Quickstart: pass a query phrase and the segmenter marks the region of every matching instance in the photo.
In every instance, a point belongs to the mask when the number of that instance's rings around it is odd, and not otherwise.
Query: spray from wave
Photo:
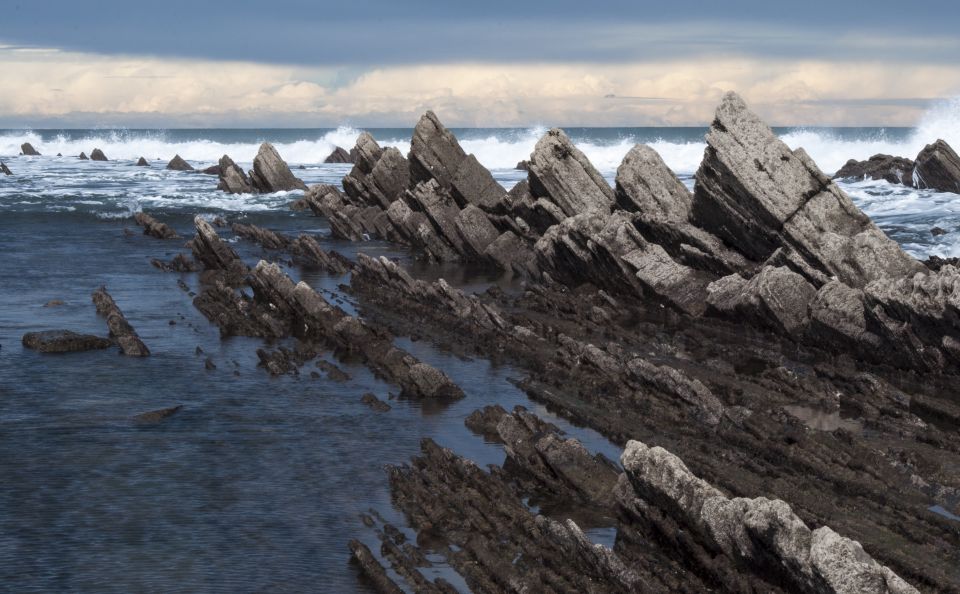
[[[202,138],[180,141],[167,132],[91,131],[78,138],[65,134],[45,139],[39,133],[10,131],[0,134],[0,156],[18,155],[21,142],[30,142],[45,155],[63,154],[73,156],[100,147],[111,159],[134,160],[142,156],[165,161],[177,154],[189,161],[204,164],[216,162],[222,154],[229,154],[236,162],[250,164],[263,140],[273,141],[280,154],[291,164],[317,165],[337,146],[348,148],[355,144],[359,130],[349,127],[342,127],[311,138],[280,142],[265,138],[230,141]],[[882,153],[913,158],[927,144],[941,137],[953,146],[960,148],[960,98],[935,105],[924,115],[911,134],[890,134],[882,129],[865,129],[854,137],[840,130],[796,128],[782,134],[783,140],[793,148],[803,147],[826,173],[836,171],[849,159],[866,159],[875,154]],[[590,134],[589,130],[571,136],[577,145],[603,174],[612,176],[626,154],[635,144],[643,143],[651,145],[675,172],[682,175],[694,174],[700,163],[705,146],[701,135],[695,134],[686,140],[665,140],[649,128],[641,135],[626,127],[621,135],[612,139]],[[482,134],[467,132],[460,137],[463,148],[491,170],[508,170],[529,157],[537,141],[545,132],[544,128],[497,130]],[[403,154],[410,150],[409,134],[390,133],[377,135],[377,141],[385,146],[396,146]]]

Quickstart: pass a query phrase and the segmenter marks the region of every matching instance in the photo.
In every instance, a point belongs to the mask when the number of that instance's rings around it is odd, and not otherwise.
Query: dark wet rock
[[[291,210],[298,212],[310,210],[309,203],[305,199],[301,198],[290,202],[288,205]]]
[[[232,159],[228,156],[224,154],[219,161],[219,178],[218,189],[231,194],[248,194],[257,192],[249,179],[242,169],[234,163]]]
[[[947,231],[943,229],[940,227],[933,227],[930,231],[931,235],[936,236],[934,237],[939,236],[947,234]]]
[[[114,344],[112,340],[92,335],[81,334],[66,330],[49,330],[45,331],[27,333],[22,338],[22,346],[44,353],[59,353],[76,352],[108,348]]]
[[[922,267],[873,224],[834,183],[821,172],[803,150],[792,151],[750,110],[739,96],[730,92],[723,99],[707,137],[708,146],[696,179],[692,220],[756,262],[764,262],[779,248],[789,248],[808,267],[830,277],[834,276],[851,286],[860,287],[873,280],[885,277],[902,277],[917,271]]]
[[[326,252],[312,236],[306,234],[302,234],[290,243],[289,250],[294,257],[294,261],[300,265],[309,268],[324,270],[332,274],[339,275],[346,274],[352,266],[352,262],[346,257],[335,251]]]
[[[138,357],[144,357],[150,354],[149,350],[129,323],[105,287],[101,287],[92,294],[92,299],[98,313],[106,318],[111,338],[116,341],[124,355]]]
[[[207,175],[220,176],[221,172],[219,165],[214,165],[200,170],[200,173]]]
[[[834,174],[833,179],[878,180],[885,180],[893,184],[913,185],[914,162],[910,159],[882,154],[878,154],[865,161],[848,160],[844,166]]]
[[[157,268],[165,272],[196,272],[201,268],[187,256],[183,254],[177,254],[169,263],[158,259],[151,259],[151,264]]]
[[[175,230],[164,223],[160,222],[143,212],[134,213],[134,219],[137,224],[144,228],[144,234],[149,235],[158,239],[174,239],[179,237]]]
[[[316,368],[323,370],[329,380],[340,383],[348,381],[353,378],[352,377],[334,364],[324,360],[319,360],[316,364]]]
[[[356,206],[366,206],[377,205],[385,209],[400,196],[409,184],[410,177],[408,161],[396,148],[390,147],[382,149],[369,133],[365,132],[360,135],[353,151],[356,155],[355,165],[350,172],[343,180],[343,188],[351,203]]]
[[[234,223],[231,228],[236,235],[243,238],[257,243],[266,249],[279,250],[287,248],[291,242],[290,238],[282,234],[274,232],[270,230],[253,225],[247,225],[238,223]]]
[[[43,307],[56,307],[64,305],[64,301],[59,299],[49,300]]]
[[[196,235],[189,243],[194,259],[208,270],[222,273],[227,284],[238,284],[247,272],[247,267],[240,259],[236,252],[223,241],[210,224],[198,215],[194,220],[195,227],[197,231]]]
[[[943,258],[935,255],[930,257],[922,263],[928,268],[935,271],[939,271],[944,266],[948,264],[960,268],[960,258],[954,257]]]
[[[329,222],[332,237],[354,241],[359,241],[375,237],[380,237],[390,226],[386,213],[380,208],[376,206],[357,206],[349,202],[347,197],[334,186],[325,184],[319,184],[310,187],[304,197],[309,207],[316,215],[325,217]]]
[[[215,370],[218,368],[212,358],[208,357],[207,357],[204,362],[204,366],[206,370],[210,371]]]
[[[391,406],[385,402],[384,402],[371,393],[366,393],[361,396],[360,402],[369,407],[376,412],[387,412],[391,410]]]
[[[334,150],[325,158],[323,162],[329,164],[351,164],[356,162],[356,153],[352,153],[337,145]]]
[[[629,441],[621,459],[626,474],[617,489],[623,513],[632,520],[648,523],[658,529],[682,530],[689,537],[677,539],[677,533],[664,534],[682,553],[694,557],[721,554],[724,563],[704,564],[704,569],[726,589],[739,589],[744,574],[758,586],[766,580],[772,585],[784,585],[788,590],[815,592],[918,592],[889,569],[879,564],[865,552],[858,542],[842,537],[826,526],[811,531],[785,501],[760,497],[755,499],[727,498],[722,492],[693,474],[679,458],[660,447],[649,447],[640,441]]]
[[[83,152],[82,151],[78,157],[79,160],[89,160],[89,159],[85,153]]]
[[[355,539],[349,542],[349,547],[351,551],[351,560],[358,565],[362,573],[376,591],[382,594],[403,594],[404,591],[388,576],[384,568],[366,545]]]
[[[960,193],[960,157],[943,139],[939,139],[926,147],[917,155],[914,179],[918,188],[928,188],[943,192]]]
[[[6,164],[1,161],[0,162],[0,172],[1,172],[5,175],[12,175],[11,171]]]
[[[570,216],[593,211],[609,212],[614,202],[614,191],[580,150],[576,148],[572,142],[561,129],[552,129],[538,141],[529,161],[529,177],[530,191],[534,198],[544,198],[556,205],[565,215]]]
[[[525,160],[521,160],[516,164],[515,169],[518,170],[525,171],[529,171],[529,161]]]
[[[29,143],[23,143],[21,146],[21,154],[28,156],[40,156],[40,153]]]
[[[139,414],[134,417],[134,422],[151,424],[158,423],[174,415],[183,409],[183,405],[177,405],[177,406],[161,409]]]
[[[258,153],[253,162],[253,168],[249,174],[250,184],[264,194],[282,191],[303,190],[307,189],[303,181],[293,175],[289,167],[276,150],[270,143],[265,142],[260,145]]]
[[[170,170],[179,171],[194,171],[194,167],[187,162],[177,154],[171,160],[166,166],[166,169]]]
[[[150,165],[148,161],[143,157],[140,157],[137,162],[136,165],[137,166],[145,167],[149,167]]]
[[[803,276],[783,267],[766,266],[757,274],[748,280],[736,274],[719,279],[708,286],[707,304],[714,313],[736,319],[746,320],[759,326],[768,327],[780,334],[797,335],[805,329],[809,318],[808,308],[818,292]]]
[[[108,161],[108,159],[101,149],[95,148],[90,155],[90,160],[103,162]]]

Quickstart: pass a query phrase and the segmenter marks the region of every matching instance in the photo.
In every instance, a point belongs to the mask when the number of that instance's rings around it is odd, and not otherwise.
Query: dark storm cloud
[[[794,3],[747,0],[720,2],[677,0],[652,2],[560,0],[538,3],[495,0],[481,2],[381,1],[363,0],[333,3],[290,0],[263,2],[169,0],[160,4],[112,0],[51,2],[18,0],[6,3],[0,23],[0,42],[31,47],[47,47],[100,53],[243,60],[288,64],[373,65],[432,62],[481,61],[621,62],[717,54],[801,58],[953,61],[958,45],[955,29],[960,17],[957,2],[925,1],[908,3],[882,0],[870,4],[816,0]]]

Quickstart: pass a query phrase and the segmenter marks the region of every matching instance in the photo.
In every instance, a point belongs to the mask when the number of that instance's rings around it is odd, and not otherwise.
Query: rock
[[[914,162],[909,159],[882,154],[877,154],[864,161],[848,160],[844,166],[834,174],[833,179],[878,180],[882,179],[894,184],[913,185]]]
[[[57,153],[57,157],[62,157],[62,153]]]
[[[270,193],[282,191],[303,190],[308,189],[304,183],[293,175],[289,167],[282,159],[271,143],[263,142],[253,162],[253,168],[249,175],[252,186],[264,193]]]
[[[227,284],[238,284],[247,272],[247,267],[240,259],[236,252],[223,241],[209,223],[198,215],[193,221],[197,232],[194,238],[189,244],[195,260],[203,265],[207,270],[220,272],[224,274]]]
[[[561,129],[552,129],[538,141],[529,161],[529,178],[530,190],[534,198],[544,198],[557,205],[565,215],[570,216],[593,211],[609,212],[614,202],[614,192],[602,176],[593,166],[582,152],[577,149]]]
[[[158,239],[170,239],[179,238],[179,235],[170,227],[164,223],[160,222],[143,212],[134,213],[134,219],[138,225],[144,227],[144,234],[149,235]]]
[[[930,231],[931,235],[935,236],[939,236],[947,234],[947,231],[939,227],[933,227]]]
[[[166,169],[170,170],[179,171],[194,171],[194,167],[192,166],[177,154],[166,166]]]
[[[256,242],[266,249],[278,250],[287,248],[291,244],[291,239],[284,235],[253,225],[246,225],[238,223],[234,223],[231,228],[235,234],[245,239]]]
[[[1,172],[5,175],[12,175],[11,171],[6,164],[1,161],[0,162],[0,172]]]
[[[64,301],[59,299],[49,300],[43,307],[55,307],[64,305]]]
[[[691,407],[697,420],[709,426],[714,427],[719,424],[724,411],[724,407],[720,400],[699,380],[690,378],[680,370],[666,366],[659,366],[641,358],[634,358],[627,363],[631,378],[647,389],[654,389],[666,394],[674,395]]]
[[[21,146],[21,153],[26,156],[40,156],[40,153],[29,143],[23,143]]]
[[[933,255],[922,263],[928,268],[935,271],[939,271],[944,266],[948,264],[960,268],[960,258],[954,257],[943,258]]]
[[[216,365],[211,357],[207,357],[204,362],[204,368],[208,371],[216,370],[217,366]]]
[[[361,398],[361,403],[369,407],[376,412],[387,412],[391,410],[391,406],[381,400],[371,393],[365,393]]]
[[[960,193],[960,157],[943,139],[939,139],[934,143],[926,146],[917,156],[914,174],[915,186],[919,188],[928,188],[943,192]]]
[[[740,320],[745,320],[759,326],[770,328],[779,334],[797,336],[804,330],[809,318],[808,308],[818,292],[803,276],[783,267],[766,266],[749,281],[737,274],[718,279],[707,287],[707,302],[711,310],[720,315]]]
[[[516,164],[515,168],[516,170],[529,171],[529,161],[525,160],[521,160]]]
[[[708,134],[704,159],[697,173],[691,218],[693,222],[716,235],[754,261],[764,262],[779,248],[790,248],[805,264],[800,269],[808,267],[830,277],[835,276],[851,286],[860,287],[877,278],[906,276],[921,269],[920,264],[904,252],[869,220],[834,183],[825,176],[802,150],[792,151],[757,117],[736,93],[728,93],[717,110],[715,119]]]
[[[178,254],[169,262],[165,262],[158,259],[152,259],[151,264],[162,271],[169,272],[196,272],[201,268],[188,257],[183,254]]]
[[[336,146],[332,153],[325,158],[323,162],[329,164],[334,164],[332,163],[340,164],[355,163],[355,155],[341,147]]]
[[[108,159],[103,152],[99,148],[95,148],[91,153],[90,160],[96,161],[100,161],[104,162],[109,160]]]
[[[207,175],[220,176],[221,171],[219,165],[214,165],[200,170],[200,173]]]
[[[84,152],[81,152],[79,156],[78,157],[79,160],[89,160],[87,156]]]
[[[637,212],[662,220],[687,221],[692,203],[692,195],[652,148],[646,145],[637,145],[629,151],[617,171],[615,193],[618,207],[629,212]]]
[[[349,259],[334,251],[326,252],[312,236],[306,234],[302,234],[291,243],[289,248],[295,262],[304,267],[324,270],[332,274],[340,275],[345,274],[351,269],[352,263]]]
[[[343,178],[343,189],[353,205],[360,206],[376,205],[385,209],[400,197],[410,183],[410,168],[407,160],[394,146],[382,150],[368,133],[363,133],[358,141],[357,148],[357,163],[348,175]]]
[[[245,194],[258,193],[247,176],[240,167],[235,164],[229,156],[223,155],[219,162],[219,178],[218,189],[231,194]]]
[[[92,299],[99,314],[106,317],[110,335],[119,345],[123,354],[128,356],[143,357],[148,356],[150,352],[129,323],[104,286],[92,293]]]
[[[666,514],[679,525],[671,527],[688,533],[688,537],[677,544],[696,556],[698,549],[721,555],[736,569],[778,582],[782,581],[787,590],[841,593],[866,592],[917,592],[911,586],[867,555],[857,542],[841,537],[827,527],[811,531],[786,503],[780,500],[735,498],[731,500],[713,486],[694,475],[679,458],[660,447],[649,447],[641,442],[630,440],[620,460],[626,473],[617,491],[623,511],[637,519],[645,518],[655,526],[666,526],[658,514]],[[721,583],[735,579],[734,575],[717,572],[715,576]],[[716,571],[721,566],[713,563],[708,571]]]
[[[182,405],[177,405],[177,406],[161,409],[139,414],[134,417],[134,421],[138,423],[153,424],[158,423],[163,420],[172,416],[184,409]]]
[[[108,348],[114,344],[112,340],[92,335],[80,334],[67,330],[50,330],[46,331],[26,333],[22,338],[22,346],[44,353],[66,353]]]
[[[355,539],[349,541],[349,547],[351,551],[351,560],[359,566],[363,574],[369,581],[375,590],[381,594],[403,594],[404,591],[388,576],[384,568],[366,545]]]
[[[150,166],[148,162],[145,158],[141,156],[138,160],[136,164],[136,166],[144,167],[148,167]]]

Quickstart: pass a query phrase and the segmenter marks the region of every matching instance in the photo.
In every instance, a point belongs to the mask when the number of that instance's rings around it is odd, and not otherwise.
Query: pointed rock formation
[[[231,194],[248,194],[257,192],[244,172],[239,166],[237,166],[229,156],[223,155],[219,161],[219,178],[218,189]]]
[[[707,302],[710,309],[717,313],[739,319],[746,319],[758,326],[770,328],[781,335],[797,335],[805,329],[809,319],[809,306],[818,292],[803,276],[783,267],[766,266],[749,281],[735,273],[710,284],[707,288],[708,293]]]
[[[170,227],[164,223],[160,222],[143,212],[134,213],[134,219],[138,225],[144,227],[144,234],[149,235],[158,239],[170,239],[179,238],[179,235]]]
[[[149,350],[129,323],[104,286],[92,293],[92,299],[98,313],[106,318],[111,337],[118,343],[124,355],[138,357],[144,357],[150,354]]]
[[[356,147],[352,150],[356,155],[355,165],[350,172],[343,180],[344,191],[353,203],[358,206],[366,206],[377,205],[386,210],[402,194],[409,184],[410,178],[408,160],[395,148],[382,149],[368,132],[363,132],[358,139]]]
[[[270,193],[282,191],[303,190],[307,189],[303,181],[293,175],[289,167],[276,150],[269,142],[263,142],[253,162],[253,168],[249,175],[251,184],[262,193]]]
[[[291,239],[283,234],[277,233],[270,230],[253,225],[247,225],[236,223],[232,225],[233,232],[240,237],[253,241],[263,246],[264,248],[274,250],[285,249],[290,245]]]
[[[40,154],[29,142],[21,144],[21,153],[26,156],[40,156]]]
[[[332,274],[340,275],[345,274],[352,268],[352,261],[335,251],[326,252],[314,238],[306,234],[302,234],[290,244],[289,248],[294,257],[296,263],[307,268],[324,270]]]
[[[1,161],[0,162],[0,172],[8,176],[13,174],[6,164]]]
[[[148,167],[150,166],[146,159],[145,158],[141,156],[138,160],[136,164],[136,166],[144,167]]]
[[[170,170],[179,171],[193,171],[195,168],[188,163],[177,154],[166,166],[166,169]]]
[[[356,163],[356,154],[337,145],[334,150],[322,161],[327,164],[341,164]]]
[[[89,160],[105,162],[109,160],[100,148],[95,148],[91,153]]]
[[[529,161],[529,175],[530,191],[535,198],[545,198],[557,205],[565,215],[570,216],[593,211],[609,212],[614,202],[614,192],[606,181],[585,156],[560,129],[552,129],[537,142]]]
[[[83,152],[82,151],[78,157],[79,160],[89,160],[89,159],[85,153]]]
[[[817,275],[807,273],[808,268],[859,288],[873,280],[886,277],[901,277],[921,270],[922,266],[879,230],[834,183],[824,175],[802,149],[793,152],[750,110],[738,95],[729,92],[723,99],[707,137],[708,146],[696,179],[692,221],[716,235],[754,261],[763,263],[780,248],[790,251],[791,260],[800,261],[796,271],[809,276],[812,282],[823,284]]]
[[[934,143],[926,146],[917,156],[914,177],[916,187],[932,189],[943,192],[960,193],[960,157],[943,139],[939,139]]]
[[[686,221],[692,205],[692,195],[686,187],[666,165],[658,153],[647,145],[637,145],[630,150],[617,170],[615,194],[618,207],[629,212],[637,212],[660,219]]]

